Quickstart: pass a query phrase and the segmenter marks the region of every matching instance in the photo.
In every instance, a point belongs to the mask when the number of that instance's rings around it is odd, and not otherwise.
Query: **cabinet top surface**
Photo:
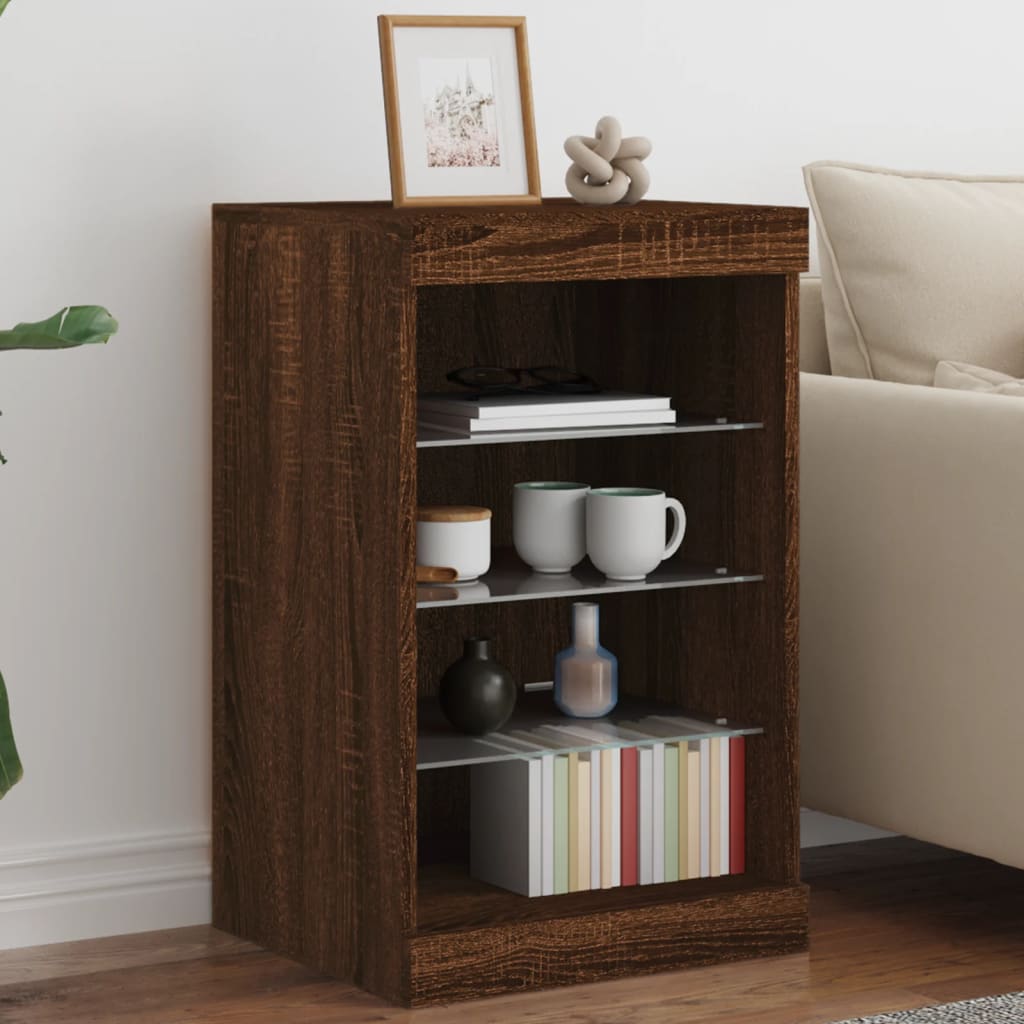
[[[687,202],[650,200],[631,205],[596,206],[580,204],[571,199],[549,198],[538,204],[431,206],[395,207],[388,201],[358,202],[322,202],[214,203],[214,216],[288,218],[409,224],[431,226],[449,223],[455,225],[507,220],[548,222],[589,220],[599,223],[624,223],[650,221],[732,218],[782,217],[806,222],[807,207]]]

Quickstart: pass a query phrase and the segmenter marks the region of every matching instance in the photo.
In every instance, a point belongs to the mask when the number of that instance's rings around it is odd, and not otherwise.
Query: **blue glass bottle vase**
[[[557,654],[555,659],[554,698],[557,706],[565,715],[581,718],[597,718],[609,714],[618,702],[618,662],[615,656],[599,644],[599,607],[594,602],[577,602],[572,605],[572,645]]]

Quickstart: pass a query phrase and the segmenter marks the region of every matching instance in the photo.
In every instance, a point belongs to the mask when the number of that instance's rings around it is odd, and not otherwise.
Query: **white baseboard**
[[[208,831],[130,837],[101,842],[56,844],[32,849],[0,851],[0,950],[105,936],[210,923],[210,837]]]
[[[892,837],[895,833],[823,813],[802,808],[800,816],[800,848],[806,848]]]

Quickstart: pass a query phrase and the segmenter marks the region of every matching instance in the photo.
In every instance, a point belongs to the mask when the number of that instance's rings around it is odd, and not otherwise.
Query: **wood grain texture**
[[[804,1024],[813,1024],[1020,989],[1024,961],[1024,872],[904,839],[885,839],[804,851],[804,877],[810,879],[811,937],[810,952],[778,958],[757,959],[587,985],[505,995],[458,1005],[406,1011],[276,956],[240,950],[215,929],[197,928],[7,952],[1,956],[0,1019],[4,1024],[197,1024],[279,1024],[283,1021],[323,1024],[365,1024],[370,1021],[427,1024],[566,1024]],[[207,944],[207,955],[195,958],[199,945]]]
[[[411,943],[411,1005],[426,1005],[531,988],[573,984],[766,955],[779,955],[807,948],[807,895],[802,885],[787,887],[748,888],[738,892],[719,892],[702,900],[663,902],[616,911],[593,912],[572,917],[538,921],[504,922],[492,927],[417,936]]]
[[[225,204],[214,207],[219,215],[247,222],[334,225],[366,220],[382,230],[410,231],[413,237],[412,272],[414,285],[528,281],[616,279],[803,272],[807,267],[808,226],[806,208],[644,201],[632,206],[594,207],[556,198],[535,206],[479,206],[394,209],[385,203],[267,204],[256,206]]]
[[[620,279],[751,273],[782,273],[806,269],[806,211],[787,208],[712,208],[703,213],[686,210],[685,204],[644,202],[632,207],[594,207],[559,202],[542,205],[539,218],[530,210],[512,210],[481,223],[468,212],[461,218],[425,219],[417,232],[413,271],[417,284],[450,284],[471,282]]]
[[[415,661],[413,513],[415,498],[413,345],[414,315],[407,249],[397,237],[374,231],[309,229],[218,223],[215,341],[218,400],[215,406],[215,605],[214,920],[219,926],[399,1001],[404,998],[407,972],[403,937],[415,919],[413,873]]]
[[[733,664],[738,672],[739,701],[769,727],[763,744],[748,744],[747,796],[748,846],[747,869],[780,884],[799,877],[798,613],[799,548],[798,535],[798,395],[797,274],[780,278],[747,278],[737,297],[738,313],[748,328],[737,335],[737,365],[745,368],[736,378],[737,402],[745,407],[760,408],[766,425],[751,445],[737,448],[736,556],[740,564],[757,555],[768,568],[765,583],[758,593],[740,591],[735,597],[740,629],[746,640],[737,645]],[[750,679],[759,679],[760,687],[751,687]],[[739,705],[730,713],[740,715]]]
[[[425,1003],[508,989],[793,950],[806,938],[806,908],[797,877],[796,674],[796,272],[806,265],[806,210],[657,203],[602,210],[553,201],[531,210],[503,208],[397,210],[375,203],[215,208],[214,597],[214,891],[216,924],[395,1001]],[[471,633],[495,636],[497,657],[523,682],[550,679],[553,654],[568,642],[568,600],[415,610],[414,511],[417,503],[491,507],[494,544],[510,544],[512,485],[528,478],[661,487],[687,506],[686,559],[765,573],[764,583],[602,598],[602,638],[619,657],[621,690],[765,726],[749,748],[747,876],[719,883],[653,887],[649,893],[577,893],[570,902],[514,899],[468,880],[468,772],[462,769],[415,774],[415,699],[436,694],[438,678]],[[669,393],[680,412],[764,420],[764,430],[415,450],[415,391],[443,388],[448,369],[479,362],[521,366],[557,363],[576,367],[609,387]],[[704,939],[720,911],[721,939]]]

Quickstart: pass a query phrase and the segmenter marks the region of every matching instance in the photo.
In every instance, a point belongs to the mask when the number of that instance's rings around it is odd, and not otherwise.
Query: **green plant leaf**
[[[2,674],[0,674],[0,799],[22,778],[23,770],[15,745],[9,710],[9,701]]]
[[[2,15],[4,10],[10,1],[11,0],[0,0],[0,15]]]
[[[32,323],[20,323],[10,330],[0,330],[0,349],[60,349],[95,343],[104,343],[118,330],[118,323],[105,308],[97,306],[69,306],[43,321]]]

